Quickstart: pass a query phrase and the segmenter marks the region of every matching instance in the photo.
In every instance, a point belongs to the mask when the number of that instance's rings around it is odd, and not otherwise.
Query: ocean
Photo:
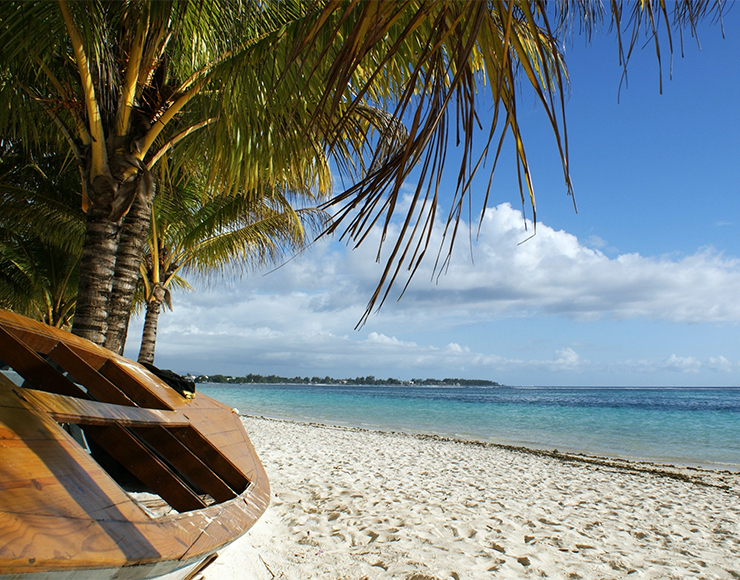
[[[433,434],[448,437],[587,454],[740,471],[740,388],[645,388],[479,387],[251,385],[198,384],[198,390],[245,414],[378,430]]]

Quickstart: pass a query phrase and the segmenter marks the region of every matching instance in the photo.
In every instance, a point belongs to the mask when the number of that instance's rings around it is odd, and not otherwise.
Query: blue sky
[[[479,239],[473,245],[474,265],[466,242],[458,245],[450,272],[435,284],[427,271],[419,274],[400,303],[392,299],[359,330],[353,330],[379,277],[372,242],[351,253],[335,241],[325,240],[272,274],[262,273],[174,297],[174,311],[161,315],[156,364],[179,372],[305,376],[452,377],[485,378],[513,385],[740,385],[740,235],[740,10],[731,9],[724,19],[724,40],[718,24],[700,27],[701,51],[692,37],[684,38],[684,57],[676,45],[671,79],[669,58],[664,56],[662,96],[655,56],[650,45],[634,55],[628,70],[628,85],[619,90],[620,75],[615,38],[597,33],[588,46],[579,35],[566,48],[572,87],[566,110],[577,215],[565,189],[554,140],[540,109],[524,94],[519,110],[533,171],[537,200],[538,235],[526,243],[514,165],[500,165]],[[135,356],[142,321],[133,320],[127,355]],[[478,183],[476,201],[481,204],[487,176]]]

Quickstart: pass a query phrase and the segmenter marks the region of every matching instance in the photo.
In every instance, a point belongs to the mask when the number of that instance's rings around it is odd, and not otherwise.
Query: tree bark
[[[87,218],[86,230],[79,275],[77,303],[72,330],[73,333],[102,346],[104,343],[107,330],[107,311],[114,273],[119,229],[119,225],[109,219],[110,207],[105,204],[95,204],[90,208]]]
[[[154,298],[147,303],[145,320],[138,360],[139,363],[146,363],[153,364],[154,360],[158,320],[162,304],[158,299]]]
[[[99,175],[88,184],[92,205],[88,213],[87,229],[80,269],[77,306],[72,332],[120,354],[125,343],[126,329],[151,217],[151,202],[155,193],[155,185],[151,175],[141,161],[126,153],[118,153],[110,159],[111,173],[107,176]]]
[[[112,289],[108,306],[108,321],[105,342],[105,348],[122,355],[124,349],[130,312],[134,294],[139,278],[139,269],[142,259],[150,225],[151,213],[151,200],[154,194],[153,185],[145,195],[137,195],[126,217],[121,232],[116,256],[115,271],[112,284]]]

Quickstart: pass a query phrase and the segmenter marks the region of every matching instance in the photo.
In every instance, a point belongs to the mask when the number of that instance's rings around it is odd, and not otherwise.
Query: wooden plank
[[[142,438],[177,469],[201,489],[220,503],[234,498],[238,493],[233,490],[206,464],[197,457],[185,444],[166,429],[159,427],[135,429],[135,433]]]
[[[3,325],[2,327],[14,335],[31,349],[39,354],[44,355],[58,343],[59,339],[45,333],[43,334],[26,329]]]
[[[168,404],[161,398],[143,385],[134,377],[119,363],[113,359],[108,359],[100,368],[100,374],[116,385],[130,399],[138,405],[144,407],[165,410],[171,410],[174,408]]]
[[[203,508],[206,504],[175,474],[128,430],[118,425],[102,426],[85,426],[85,436],[90,436],[113,457],[149,488],[153,492],[159,495],[176,510],[182,512]]]
[[[213,470],[233,490],[240,494],[248,485],[249,481],[245,475],[232,461],[191,425],[190,427],[183,429],[172,429],[171,433],[183,442],[196,456]]]
[[[7,377],[2,373],[0,373],[0,408],[4,407],[13,408],[25,408],[23,404],[13,392],[13,389],[18,387]]]
[[[32,571],[39,572],[45,569],[59,568],[62,563],[71,561],[80,566],[80,556],[86,553],[85,542],[94,547],[94,554],[88,554],[86,560],[91,560],[94,555],[96,562],[89,563],[101,567],[112,564],[123,566],[126,562],[126,557],[104,530],[94,524],[89,518],[79,519],[30,515],[22,516],[0,512],[0,566],[5,574],[12,570],[20,572],[25,564]]]
[[[193,405],[193,409],[189,411],[189,415],[193,417],[197,416],[199,424],[199,429],[204,436],[210,439],[222,435],[231,440],[235,437],[235,433],[239,433],[240,438],[245,433],[243,425],[237,414],[226,407],[220,407],[204,408]],[[205,394],[201,397],[205,400]]]
[[[35,413],[29,410],[28,404],[11,391],[16,387],[12,382],[10,387],[0,384],[0,392],[6,392],[20,403],[22,407],[0,406],[0,440],[20,440],[24,441],[43,440],[53,440],[66,439],[68,436],[57,422],[45,413]],[[0,464],[4,458],[0,457]]]
[[[144,386],[170,408],[177,408],[185,406],[190,407],[191,400],[182,395],[164,381],[142,365],[129,359],[115,355],[112,359],[128,374],[135,380]]]
[[[242,443],[235,443],[233,444],[219,448],[220,452],[228,458],[239,470],[246,478],[250,482],[254,481],[254,476],[255,470],[260,463],[254,461],[253,451],[245,450],[246,444]]]
[[[44,578],[39,572],[54,571],[48,578],[55,578],[64,569],[156,565],[157,571],[146,577],[154,577],[167,572],[167,561],[176,562],[175,568],[188,559],[183,556],[196,540],[207,525],[209,518],[195,512],[178,516],[179,522],[168,519],[131,522],[82,519],[66,519],[43,516],[19,516],[0,512],[0,575],[11,573],[34,573],[33,578]],[[125,568],[115,573],[100,575],[105,578],[127,577]],[[242,531],[246,531],[254,522],[247,522]],[[72,579],[79,577],[79,573],[65,578]],[[99,577],[90,573],[89,578]],[[223,544],[210,549],[219,549]],[[238,533],[229,540],[236,539]]]
[[[22,407],[0,407],[0,510],[15,513],[55,515],[66,514],[71,518],[94,514],[100,517],[126,519],[136,518],[135,507],[141,520],[143,515],[124,492],[78,443],[44,412],[36,410],[12,393],[10,387],[0,384],[0,393],[10,393]]]
[[[87,518],[115,521],[145,520],[146,516],[100,466],[87,454],[73,447],[74,442],[58,441],[34,441],[27,445],[23,442],[0,441],[0,451],[3,456],[2,481],[0,485],[0,511],[20,515],[35,515],[76,519]]]
[[[231,541],[243,533],[255,519],[253,510],[243,501],[235,500],[221,505],[221,508],[215,516],[210,518],[208,524],[204,527],[203,531],[184,557],[191,557],[196,554],[206,552]]]
[[[37,389],[72,396],[87,398],[87,394],[58,371],[14,335],[0,326],[0,342],[3,347],[1,359],[8,364],[20,375]]]
[[[163,526],[152,521],[132,522],[121,522],[93,521],[89,519],[69,519],[41,516],[28,516],[20,517],[0,511],[0,575],[6,574],[39,579],[48,578],[106,578],[129,577],[126,573],[127,566],[152,566],[151,578],[182,566],[182,555],[200,533],[200,529],[192,525],[189,535],[179,526]],[[94,570],[102,570],[97,575]]]
[[[66,335],[60,338],[60,341],[80,358],[93,368],[97,370],[114,354],[110,351],[73,335]]]
[[[84,425],[103,425],[118,424],[126,426],[138,426],[142,427],[164,425],[171,427],[184,427],[189,425],[189,420],[178,413],[173,411],[164,411],[104,403],[16,387],[15,390],[18,395],[32,405],[39,407],[50,413],[57,422]]]
[[[10,312],[0,310],[0,326],[12,333],[33,350],[42,355],[46,355],[61,341],[74,350],[93,366],[97,368],[113,354],[111,352],[69,332],[46,325],[38,321],[32,320]]]
[[[65,344],[60,341],[48,354],[49,358],[56,363],[72,376],[74,380],[82,384],[93,397],[99,401],[121,405],[135,406],[135,404],[126,394],[89,364],[79,353],[72,350]]]

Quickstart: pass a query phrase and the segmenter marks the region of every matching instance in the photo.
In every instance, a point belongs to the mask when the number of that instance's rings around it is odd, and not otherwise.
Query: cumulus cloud
[[[719,372],[728,373],[732,372],[736,367],[728,359],[723,356],[718,356],[716,357],[710,357],[705,367],[711,370]]]
[[[740,302],[734,298],[740,283],[740,260],[728,258],[710,249],[703,249],[692,255],[680,257],[670,256],[647,257],[636,254],[623,254],[613,258],[580,242],[574,235],[539,224],[535,236],[522,243],[527,237],[521,213],[505,203],[488,211],[483,219],[480,236],[473,249],[475,264],[471,264],[459,249],[447,274],[441,277],[437,286],[422,285],[417,279],[413,284],[408,302],[434,303],[446,309],[458,305],[477,312],[477,316],[523,316],[556,314],[582,320],[605,318],[642,318],[683,322],[740,322]]]
[[[395,346],[399,346],[416,347],[416,343],[412,342],[407,342],[399,340],[395,336],[389,337],[383,334],[379,334],[376,332],[370,332],[367,337],[367,342],[370,343]]]
[[[676,372],[692,373],[696,373],[700,370],[702,363],[694,357],[683,357],[673,354],[664,362],[663,366],[668,370]]]
[[[379,374],[378,368],[392,369],[400,377],[408,374],[479,375],[489,372],[514,372],[526,369],[555,373],[614,372],[615,367],[634,373],[696,373],[707,370],[719,373],[738,371],[737,365],[719,354],[708,358],[672,355],[661,361],[590,362],[566,343],[554,350],[551,359],[505,357],[477,341],[419,340],[424,333],[463,328],[513,318],[565,318],[573,321],[644,320],[666,321],[671,324],[736,323],[740,320],[740,301],[736,300],[736,288],[740,287],[740,261],[707,248],[685,256],[644,256],[634,253],[609,257],[597,248],[604,242],[594,235],[583,243],[574,236],[541,223],[531,239],[532,224],[525,230],[522,213],[505,203],[487,211],[472,249],[474,264],[465,240],[457,245],[445,275],[433,279],[431,259],[422,266],[400,303],[390,299],[379,313],[371,315],[367,333],[354,331],[383,269],[375,260],[380,233],[374,230],[367,243],[353,252],[329,240],[317,242],[310,250],[268,275],[251,275],[212,290],[174,296],[175,311],[161,316],[158,351],[165,362],[182,370],[237,373],[246,368],[254,372],[341,372],[346,369]],[[133,325],[129,353],[136,350],[136,329]],[[430,247],[440,243],[441,228],[437,228]]]
[[[648,257],[633,253],[611,258],[568,233],[539,223],[536,236],[530,238],[532,226],[525,230],[522,214],[506,203],[487,211],[471,253],[464,241],[458,243],[448,270],[436,279],[432,272],[432,258],[422,265],[400,302],[395,302],[401,287],[392,290],[380,316],[413,318],[416,324],[468,324],[472,319],[542,315],[560,315],[580,320],[639,318],[691,323],[740,321],[740,301],[736,300],[736,288],[740,287],[740,261],[705,247],[693,255]],[[267,276],[252,276],[230,284],[230,288],[210,295],[200,294],[191,299],[191,308],[228,307],[233,313],[234,303],[249,301],[249,312],[243,312],[246,320],[256,317],[296,324],[324,313],[324,324],[355,327],[381,275],[382,266],[375,261],[380,234],[375,230],[364,245],[353,252],[328,241],[316,244],[315,248]],[[429,248],[437,248],[442,227],[438,227]],[[228,318],[241,319],[238,311]]]

